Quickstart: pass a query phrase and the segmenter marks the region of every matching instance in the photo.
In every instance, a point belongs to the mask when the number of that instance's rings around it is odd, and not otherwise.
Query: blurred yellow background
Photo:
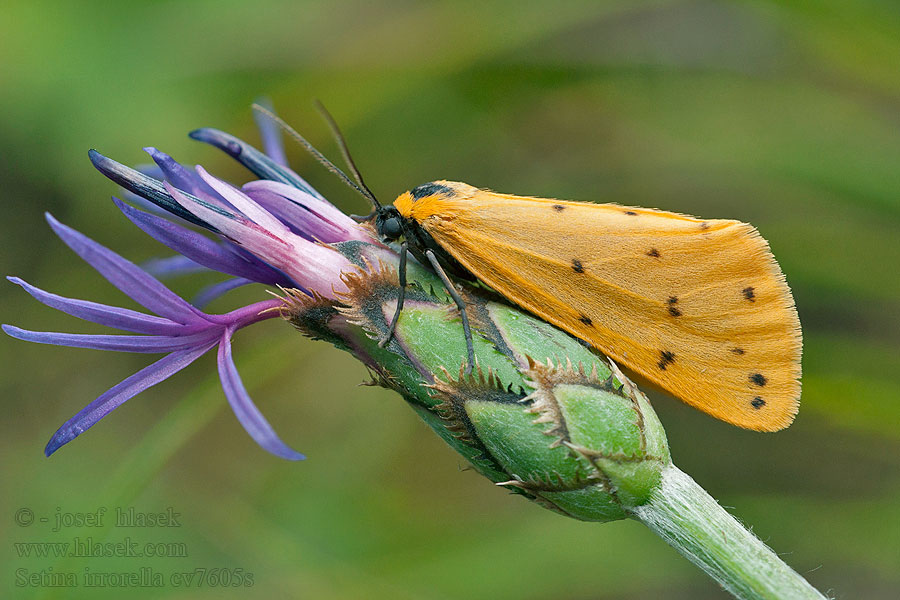
[[[0,29],[0,174],[4,206],[2,271],[59,294],[117,304],[124,298],[54,238],[41,217],[44,210],[136,262],[169,253],[123,219],[108,200],[117,188],[92,169],[86,155],[91,146],[128,165],[148,162],[140,147],[152,145],[240,184],[252,177],[220,152],[187,139],[188,130],[211,125],[257,143],[249,104],[267,94],[284,118],[333,158],[337,152],[311,101],[320,97],[339,121],[370,187],[385,201],[418,184],[443,177],[514,194],[617,202],[753,223],[770,242],[795,294],[805,336],[802,408],[793,427],[776,434],[749,433],[715,421],[666,396],[652,397],[668,433],[674,460],[820,589],[840,598],[895,598],[900,581],[900,9],[893,1],[719,2],[709,1],[547,2],[52,2],[15,0],[4,3]],[[306,463],[282,462],[259,449],[235,420],[218,385],[213,355],[134,399],[50,459],[42,447],[60,424],[110,386],[152,361],[152,357],[42,346],[0,338],[3,414],[0,455],[4,479],[0,513],[0,596],[16,598],[603,598],[723,598],[715,584],[638,523],[588,524],[565,519],[506,493],[471,471],[391,391],[359,386],[366,371],[349,356],[272,321],[239,333],[234,345],[237,365],[252,396],[285,440],[308,455]],[[214,568],[253,573],[252,586],[56,588],[16,584],[21,573],[135,572],[142,566],[164,574]],[[23,557],[17,544],[91,537],[95,542],[179,543],[186,556],[154,559]],[[97,328],[42,307],[11,283],[1,286],[2,321],[33,329],[98,333]],[[101,507],[180,512],[178,528],[63,527],[52,532],[56,515],[95,512]],[[289,149],[294,168],[346,212],[367,212],[365,203],[295,147]],[[215,312],[268,296],[258,285],[216,301]],[[189,296],[212,278],[173,280],[174,289]],[[15,521],[22,507],[36,515],[29,527]]]

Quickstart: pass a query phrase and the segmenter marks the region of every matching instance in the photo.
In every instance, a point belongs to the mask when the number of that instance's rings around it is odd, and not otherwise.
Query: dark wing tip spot
[[[757,396],[750,403],[753,408],[758,410],[763,407],[766,403],[761,397]]]
[[[753,287],[747,287],[742,290],[743,297],[747,300],[751,302],[755,302],[755,293]]]
[[[648,256],[656,258],[660,258],[660,256],[661,256],[659,252],[656,248],[652,248],[645,254]]]
[[[742,355],[746,354],[744,349],[739,347],[736,347],[729,350],[733,353],[737,355]]]
[[[582,262],[578,259],[573,257],[572,262],[572,268],[574,272],[579,273],[584,273],[584,268]]]
[[[623,214],[630,216],[636,216],[639,214],[633,211],[627,210],[623,212],[625,213]]]
[[[675,355],[672,351],[662,350],[660,353],[660,359],[658,363],[658,367],[662,370],[666,370],[667,366],[675,362]]]
[[[766,385],[768,380],[765,376],[760,373],[754,373],[749,375],[749,380],[754,384],[761,387]]]
[[[558,212],[562,212],[566,207],[562,205],[558,204],[554,204],[552,207],[554,211]]]

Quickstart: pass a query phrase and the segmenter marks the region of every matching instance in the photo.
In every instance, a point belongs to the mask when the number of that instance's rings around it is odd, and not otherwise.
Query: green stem
[[[670,463],[662,473],[661,483],[646,503],[632,510],[632,516],[649,527],[683,555],[705,571],[736,597],[742,599],[822,599],[826,598],[792,569],[750,531],[745,528],[689,476]]]

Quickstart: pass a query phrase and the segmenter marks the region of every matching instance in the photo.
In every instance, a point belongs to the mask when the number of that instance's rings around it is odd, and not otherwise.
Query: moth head
[[[380,238],[384,241],[394,241],[403,235],[403,219],[398,210],[393,206],[382,206],[376,211],[375,220],[375,224],[376,230]]]

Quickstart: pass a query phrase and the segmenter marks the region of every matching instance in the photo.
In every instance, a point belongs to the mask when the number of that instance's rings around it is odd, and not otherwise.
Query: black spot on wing
[[[699,226],[699,227],[701,230],[705,230],[709,229],[710,226],[708,222],[701,222]]]
[[[763,407],[766,403],[761,397],[757,396],[750,403],[753,408],[758,410]]]
[[[675,355],[672,351],[662,350],[660,353],[660,359],[658,363],[658,367],[662,370],[666,370],[667,366],[675,362]]]
[[[592,326],[592,320],[588,317],[587,316],[582,314],[579,318],[579,321],[583,323],[588,326]]]
[[[446,197],[451,197],[454,195],[454,191],[450,187],[432,182],[424,184],[420,185],[412,189],[410,193],[414,201],[427,197],[437,195],[442,195]]]
[[[767,384],[767,378],[760,373],[754,373],[749,375],[750,382],[758,386],[762,387]]]
[[[678,317],[682,315],[682,311],[677,308],[678,298],[674,296],[670,296],[667,302],[669,314],[674,317]]]
[[[566,207],[563,205],[557,204],[553,204],[555,205],[552,205],[553,210],[557,212],[562,212]]]
[[[660,255],[659,251],[655,248],[651,248],[646,254],[647,256],[656,258],[660,258],[661,255]]]
[[[575,273],[584,273],[584,268],[582,262],[578,259],[573,257],[572,262],[572,268]]]
[[[745,299],[751,302],[755,302],[755,293],[753,287],[747,287],[742,290],[742,294]]]
[[[625,213],[623,214],[630,216],[636,216],[639,214],[633,211],[627,210],[623,212]]]
[[[733,354],[738,355],[743,355],[745,354],[745,350],[739,347],[735,347],[730,350]]]

